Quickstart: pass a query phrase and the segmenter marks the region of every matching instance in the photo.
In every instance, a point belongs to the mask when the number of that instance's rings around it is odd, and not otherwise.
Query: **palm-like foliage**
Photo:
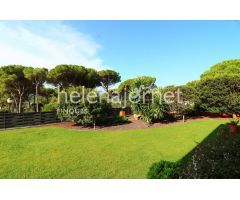
[[[140,101],[140,102],[133,104],[132,105],[133,112],[137,113],[135,114],[140,114],[142,119],[148,123],[149,125],[153,123],[154,121],[158,121],[164,118],[166,114],[169,110],[169,106],[162,99],[160,94],[156,94],[150,98],[152,99],[147,102]]]

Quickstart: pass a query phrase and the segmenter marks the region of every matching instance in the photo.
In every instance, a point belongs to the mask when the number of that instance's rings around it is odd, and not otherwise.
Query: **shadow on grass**
[[[180,178],[190,178],[188,179],[197,178],[240,178],[240,134],[233,135],[229,133],[228,128],[226,124],[221,124],[205,138],[202,142],[197,144],[197,146],[182,158],[176,162],[162,161],[155,163],[151,166],[147,175],[147,178],[171,178],[175,179]]]

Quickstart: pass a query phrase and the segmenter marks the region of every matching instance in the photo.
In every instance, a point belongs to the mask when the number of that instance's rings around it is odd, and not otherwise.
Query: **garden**
[[[181,125],[132,130],[96,131],[81,131],[61,128],[52,126],[33,128],[9,130],[0,132],[0,149],[1,153],[0,166],[0,177],[3,178],[146,178],[152,165],[157,162],[164,160],[172,162],[176,162],[184,156],[200,143],[220,125],[225,122],[222,120],[206,120],[187,122]]]
[[[40,123],[41,127],[35,127],[10,130],[1,130],[0,135],[1,165],[0,178],[240,178],[240,173],[237,168],[238,164],[240,140],[239,141],[238,121],[240,110],[240,60],[228,60],[216,64],[201,75],[199,80],[194,80],[184,85],[177,86],[173,85],[162,87],[156,85],[156,77],[142,76],[122,81],[119,73],[112,70],[97,70],[76,65],[59,65],[50,70],[18,65],[4,66],[0,68],[0,111],[4,116],[8,114],[41,113],[50,112],[56,114],[61,122],[45,125]]]

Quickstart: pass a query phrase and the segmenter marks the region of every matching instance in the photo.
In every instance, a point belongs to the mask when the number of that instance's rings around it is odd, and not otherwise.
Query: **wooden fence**
[[[60,121],[57,116],[57,113],[53,112],[38,112],[40,113],[34,112],[31,112],[27,113],[0,113],[0,129],[5,129],[9,128],[22,127],[32,126],[48,124],[60,122]]]

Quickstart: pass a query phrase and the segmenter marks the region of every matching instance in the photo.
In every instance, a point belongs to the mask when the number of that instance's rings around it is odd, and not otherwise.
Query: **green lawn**
[[[0,178],[145,178],[150,167],[153,163],[162,160],[175,161],[181,158],[191,150],[217,127],[225,121],[221,120],[202,120],[189,122],[179,125],[137,130],[111,131],[93,131],[89,132],[70,130],[54,127],[43,127],[0,131]]]

